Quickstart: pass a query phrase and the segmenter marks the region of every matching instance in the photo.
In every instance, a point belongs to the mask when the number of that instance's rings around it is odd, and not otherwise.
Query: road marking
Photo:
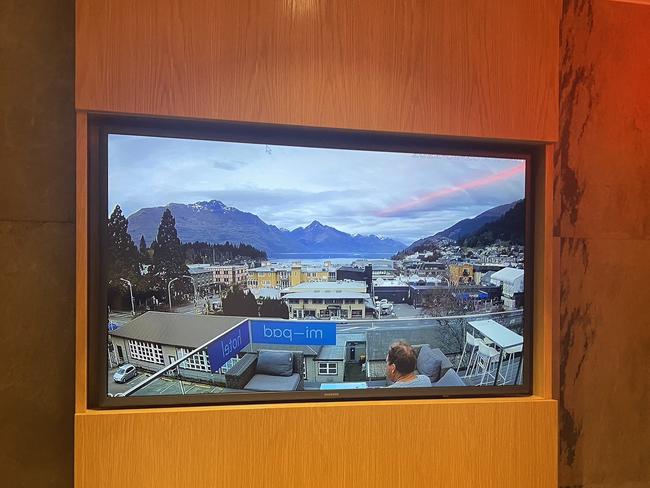
[[[158,390],[158,394],[161,394],[168,390],[174,386],[175,386],[175,384],[174,382],[170,382],[170,384],[166,386],[166,387],[159,391]]]

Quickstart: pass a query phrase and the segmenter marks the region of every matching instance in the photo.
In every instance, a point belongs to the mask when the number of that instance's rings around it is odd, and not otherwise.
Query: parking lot
[[[183,380],[181,387],[181,383],[177,378],[169,377],[161,377],[134,393],[134,396],[161,395],[198,394],[202,394],[217,393],[222,391],[222,387],[191,382]],[[112,395],[119,393],[123,393],[149,378],[152,374],[146,373],[138,372],[137,376],[125,383],[116,383],[113,379],[113,375],[117,368],[110,368],[108,372],[108,393]]]
[[[415,308],[411,305],[403,303],[399,304],[393,304],[393,312],[395,316],[391,318],[406,318],[421,317],[421,310]]]

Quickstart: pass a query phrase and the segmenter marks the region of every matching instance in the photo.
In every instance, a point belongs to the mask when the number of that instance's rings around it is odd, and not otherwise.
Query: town
[[[442,240],[429,249],[387,259],[329,259],[281,260],[244,258],[222,262],[187,264],[187,273],[171,279],[167,284],[168,304],[157,300],[158,308],[136,310],[131,296],[132,311],[111,311],[109,318],[109,393],[120,395],[164,368],[165,374],[135,392],[140,395],[300,390],[336,388],[361,388],[386,386],[385,359],[387,347],[395,340],[404,339],[417,346],[418,353],[424,346],[440,360],[441,366],[431,384],[441,386],[520,384],[523,342],[524,246],[497,243],[478,248],[463,247],[450,240]],[[336,345],[278,345],[251,343],[219,368],[212,368],[207,349],[195,350],[233,325],[232,315],[303,321],[330,321],[336,329]],[[269,349],[292,351],[294,367],[288,383],[255,384],[255,362],[260,353]],[[500,344],[480,330],[485,324],[508,330],[514,337],[509,344]],[[132,376],[120,384],[112,378],[126,364],[135,366]],[[174,292],[180,282],[187,282],[182,292]],[[234,305],[235,297],[239,297],[239,308]]]

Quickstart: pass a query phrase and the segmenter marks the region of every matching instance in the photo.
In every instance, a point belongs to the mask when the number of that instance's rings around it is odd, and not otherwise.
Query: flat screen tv
[[[531,394],[532,280],[532,145],[433,138],[421,135],[240,123],[183,121],[94,116],[89,119],[88,215],[89,343],[89,401],[92,406],[103,407],[516,395]]]

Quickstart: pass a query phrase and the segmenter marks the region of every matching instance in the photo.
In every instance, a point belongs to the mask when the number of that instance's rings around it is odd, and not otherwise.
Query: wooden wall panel
[[[481,0],[250,0],[225,1],[201,0],[78,0],[77,5],[77,56],[76,107],[85,110],[229,120],[236,120],[509,139],[555,141],[557,137],[557,97],[559,1]]]
[[[557,317],[560,329],[560,487],[650,487],[650,399],[648,395],[650,388],[650,317],[647,311],[650,241],[650,66],[650,6],[637,3],[601,1],[566,2],[562,21],[561,118],[561,136],[556,153],[555,228],[559,259],[556,280],[558,295]]]
[[[557,138],[558,1],[478,0],[458,1],[336,0],[275,1],[139,0],[78,0],[77,5],[77,107],[81,118],[88,111],[282,123],[519,140],[553,141]],[[535,398],[281,405],[242,407],[217,407],[100,412],[84,409],[85,376],[79,373],[75,440],[76,479],[77,487],[130,486],[401,486],[427,483],[434,486],[555,487],[557,480],[557,432],[556,403],[550,399],[551,360],[549,281],[544,279],[553,264],[543,253],[552,247],[548,182],[552,169],[549,161],[540,171],[540,207],[536,319],[544,324],[535,334]],[[78,130],[78,146],[82,159],[85,133]],[[79,230],[85,226],[84,207],[79,207]],[[131,462],[116,467],[116,452]],[[84,347],[85,333],[78,331],[79,347]],[[79,286],[77,300],[85,300],[84,288]],[[83,259],[84,243],[79,242],[78,259]]]
[[[348,403],[345,409],[333,404],[313,404],[272,407],[224,407],[91,413],[76,416],[76,488],[188,486],[197,488],[221,486],[236,487],[390,487],[423,486],[505,488],[509,487],[552,488],[556,487],[556,404],[552,400],[471,401],[455,400],[434,402],[407,401],[397,407],[393,402]]]

